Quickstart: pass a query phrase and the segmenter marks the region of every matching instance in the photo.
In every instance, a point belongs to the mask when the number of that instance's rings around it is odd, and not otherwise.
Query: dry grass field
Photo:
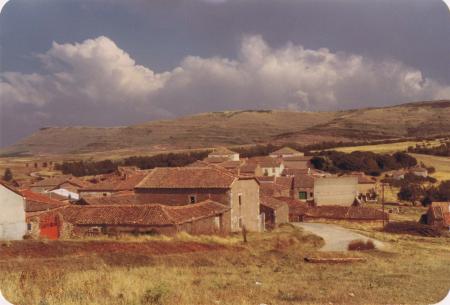
[[[321,239],[289,226],[264,234],[250,234],[248,244],[241,243],[239,235],[229,238],[211,238],[182,236],[174,238],[128,238],[124,240],[110,240],[106,239],[82,241],[36,242],[3,243],[0,248],[0,288],[13,303],[19,305],[77,305],[81,304],[102,305],[177,304],[182,305],[207,304],[427,304],[436,302],[444,297],[450,286],[450,241],[449,237],[427,238],[383,233],[378,231],[380,224],[362,225],[347,223],[360,231],[389,243],[389,250],[385,252],[375,250],[345,254],[316,252],[322,244]],[[311,264],[304,261],[305,256],[312,257],[356,256],[366,258],[367,262],[344,264]],[[23,251],[24,243],[34,243],[35,247],[25,246],[29,251]],[[105,243],[111,243],[107,251],[102,251]],[[136,243],[142,243],[141,250],[135,250]],[[13,258],[7,255],[17,252],[22,253]]]

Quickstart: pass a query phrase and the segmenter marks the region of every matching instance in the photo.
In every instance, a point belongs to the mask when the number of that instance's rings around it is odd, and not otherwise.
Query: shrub
[[[141,304],[146,305],[160,305],[164,304],[164,300],[167,296],[169,292],[167,287],[163,285],[159,285],[150,289],[146,290],[141,299]]]
[[[352,240],[348,246],[348,250],[353,251],[360,251],[373,250],[376,248],[373,242],[370,240],[365,241],[361,240]]]
[[[11,170],[9,169],[11,168],[6,168],[3,176],[3,180],[7,181],[11,181],[13,179],[13,175]]]

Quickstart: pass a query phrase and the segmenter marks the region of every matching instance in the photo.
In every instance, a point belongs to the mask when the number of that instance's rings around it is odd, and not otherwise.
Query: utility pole
[[[385,183],[382,182],[381,184],[382,188],[382,208],[383,214],[382,218],[383,224],[383,229],[385,226]]]

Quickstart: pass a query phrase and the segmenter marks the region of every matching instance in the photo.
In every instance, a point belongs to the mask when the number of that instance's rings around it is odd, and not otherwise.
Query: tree
[[[422,190],[420,186],[415,184],[406,184],[402,186],[401,187],[399,192],[397,195],[399,200],[408,201],[412,202],[415,206],[416,201],[418,200],[420,195],[422,194]]]
[[[13,179],[13,175],[11,170],[9,169],[11,168],[6,168],[3,176],[3,180],[7,181],[11,181]]]

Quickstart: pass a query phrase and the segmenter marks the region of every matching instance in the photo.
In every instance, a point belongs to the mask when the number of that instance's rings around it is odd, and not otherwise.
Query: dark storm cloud
[[[201,111],[243,108],[341,109],[350,107],[384,105],[406,101],[449,96],[450,78],[450,14],[444,3],[438,0],[325,0],[273,1],[260,0],[228,1],[204,0],[180,1],[96,1],[14,0],[5,6],[0,18],[1,57],[2,73],[1,109],[2,144],[10,143],[41,126],[82,124],[97,125],[117,125]],[[108,53],[106,57],[95,54],[94,49]],[[54,40],[60,44],[51,46]]]

